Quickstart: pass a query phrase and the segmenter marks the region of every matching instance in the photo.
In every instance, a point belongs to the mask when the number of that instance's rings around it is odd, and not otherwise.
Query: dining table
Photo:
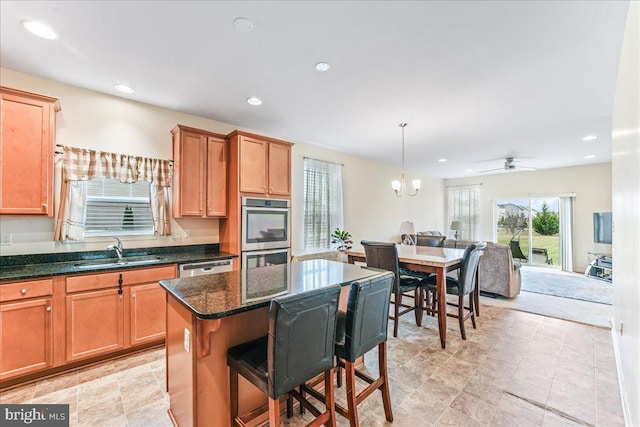
[[[446,293],[446,273],[460,268],[463,260],[464,249],[407,245],[397,245],[399,267],[409,270],[425,273],[432,273],[436,275],[437,317],[441,347],[446,349],[446,325],[447,313],[446,308],[447,304]],[[345,252],[349,263],[354,264],[358,262],[366,263],[366,259],[364,249],[355,247]],[[476,286],[473,296],[476,307],[478,307],[479,297],[478,286]]]

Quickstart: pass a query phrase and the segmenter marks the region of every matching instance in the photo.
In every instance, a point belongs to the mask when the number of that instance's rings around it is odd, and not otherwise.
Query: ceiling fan
[[[520,162],[513,157],[506,157],[504,165],[502,168],[491,169],[489,170],[479,171],[479,173],[495,172],[504,170],[505,171],[509,171],[518,169],[519,170],[537,170],[537,168],[515,165]]]

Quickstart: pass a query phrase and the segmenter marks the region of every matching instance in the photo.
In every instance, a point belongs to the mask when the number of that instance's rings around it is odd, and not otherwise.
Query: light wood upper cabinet
[[[290,196],[291,169],[290,162],[291,144],[284,142],[278,142],[251,136],[238,135],[239,145],[239,192],[244,193],[252,193],[277,196]]]
[[[60,111],[60,105],[57,99],[4,87],[0,87],[1,97],[1,142],[0,183],[0,214],[40,215],[53,216],[53,157],[55,141],[55,124],[56,112]]]
[[[240,180],[240,192],[263,193],[267,193],[267,187],[266,165],[267,157],[267,142],[243,136],[240,139],[240,160],[239,164]]]
[[[0,288],[0,333],[0,379],[4,380],[14,377],[42,370],[53,366],[53,343],[52,280],[27,281],[10,284],[3,284]]]
[[[291,180],[290,166],[291,160],[291,146],[286,144],[274,143],[273,142],[269,144],[268,168],[269,194],[276,195],[290,196],[291,192],[290,186]]]
[[[173,135],[174,171],[173,194],[173,214],[174,218],[189,217],[223,217],[227,215],[227,143],[224,136],[179,125],[171,131]]]

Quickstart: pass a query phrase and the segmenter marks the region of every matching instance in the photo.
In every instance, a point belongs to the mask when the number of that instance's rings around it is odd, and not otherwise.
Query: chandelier
[[[412,180],[412,184],[415,190],[414,194],[407,191],[405,179],[405,165],[404,142],[404,129],[407,125],[407,123],[402,123],[398,125],[402,130],[402,171],[401,180],[394,180],[391,184],[396,196],[401,197],[404,192],[409,196],[415,196],[419,192],[421,185],[421,180],[417,179]]]

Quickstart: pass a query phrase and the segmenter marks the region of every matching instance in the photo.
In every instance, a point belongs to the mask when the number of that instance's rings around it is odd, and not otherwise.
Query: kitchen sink
[[[129,266],[129,267],[152,264],[159,263],[163,259],[159,257],[154,256],[150,257],[142,257],[127,259],[126,258],[120,261],[116,259],[104,259],[83,261],[73,264],[75,268],[82,269],[109,268],[110,267],[124,267]]]

